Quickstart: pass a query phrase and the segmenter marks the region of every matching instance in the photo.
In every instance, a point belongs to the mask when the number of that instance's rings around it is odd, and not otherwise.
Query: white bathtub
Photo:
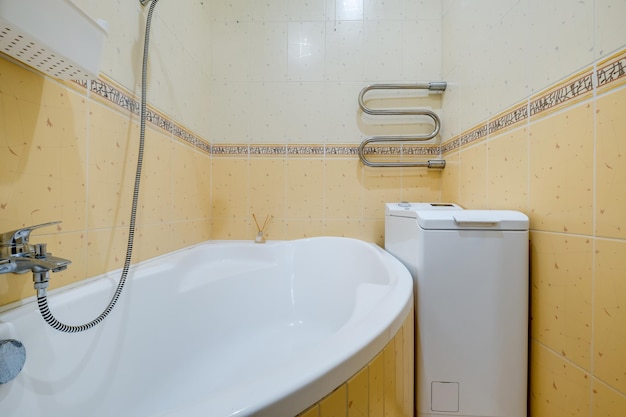
[[[412,308],[412,279],[404,267],[393,257],[376,246],[356,240],[327,237],[261,244],[245,242],[208,242],[142,263],[132,269],[124,293],[111,315],[97,327],[80,334],[63,334],[46,325],[33,302],[0,313],[0,339],[20,339],[27,349],[27,363],[18,378],[0,387],[0,416],[5,417],[149,417],[294,416],[335,389],[369,362],[392,338]],[[50,310],[63,322],[76,325],[91,320],[108,304],[119,274],[109,274],[76,287],[49,295]]]

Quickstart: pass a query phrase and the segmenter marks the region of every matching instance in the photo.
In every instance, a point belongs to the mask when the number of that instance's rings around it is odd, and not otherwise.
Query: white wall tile
[[[364,0],[364,16],[366,20],[400,20],[404,18],[404,13],[403,0]]]
[[[365,47],[363,39],[363,21],[333,21],[326,24],[326,80],[333,81],[354,81],[363,79],[363,72]]]
[[[530,51],[529,59],[533,63],[532,67],[530,84],[533,92],[552,84],[567,75],[587,65],[593,61],[593,49],[594,11],[592,2],[573,2],[566,0],[557,0],[549,2],[538,0],[529,0],[528,21],[527,33],[529,42],[528,47]],[[507,28],[506,35],[510,36]]]
[[[286,22],[259,22],[252,25],[249,32],[249,39],[250,51],[248,73],[249,80],[257,81],[287,81],[288,69],[287,46],[288,39]]]
[[[325,22],[294,22],[288,24],[288,78],[292,81],[322,81],[324,78],[325,60]]]
[[[366,80],[373,81],[389,81],[400,80],[402,76],[402,60],[403,56],[402,43],[402,25],[394,21],[380,20],[364,21],[364,43],[366,46],[364,60],[364,75]]]
[[[336,20],[364,20],[364,0],[336,0],[335,4]]]
[[[327,19],[327,7],[326,0],[287,0],[287,10],[288,20],[293,21],[322,21]]]
[[[595,57],[605,56],[616,50],[626,46],[626,26],[623,19],[626,15],[626,0],[596,0],[597,25],[596,28],[596,46]]]

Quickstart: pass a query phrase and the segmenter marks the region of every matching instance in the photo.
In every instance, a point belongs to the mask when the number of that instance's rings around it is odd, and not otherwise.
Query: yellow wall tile
[[[363,239],[364,233],[364,223],[360,220],[351,220],[329,219],[324,222],[324,235],[346,237],[358,239]]]
[[[326,219],[361,219],[363,210],[363,196],[361,184],[361,164],[359,160],[355,159],[326,159],[325,164],[326,194],[325,199],[325,210],[324,214]]]
[[[460,203],[459,191],[460,189],[460,152],[458,151],[445,155],[446,162],[446,166],[442,174],[442,179],[441,202],[449,202]]]
[[[173,220],[189,220],[197,218],[203,215],[210,216],[210,206],[204,207],[200,207],[200,201],[208,201],[202,200],[200,196],[209,192],[208,188],[203,188],[209,184],[204,184],[202,175],[196,167],[197,163],[196,158],[196,151],[189,147],[183,144],[175,143],[171,145],[170,157],[172,161],[171,179],[166,184],[171,184],[172,216]],[[169,155],[163,154],[164,158]]]
[[[323,159],[312,159],[290,158],[287,162],[286,195],[286,217],[289,219],[321,219],[323,215],[324,205],[325,182],[324,173],[324,163]]]
[[[531,236],[531,284],[531,337],[587,370],[591,369],[592,282],[593,258],[593,244],[590,238],[532,231]]]
[[[553,417],[557,416],[586,417],[590,415],[590,407],[589,400],[590,380],[589,375],[572,365],[556,354],[537,342],[531,342],[530,401],[530,417]]]
[[[248,219],[235,217],[213,217],[211,220],[211,239],[220,240],[253,240],[257,234],[256,227],[253,222],[252,218]]]
[[[177,204],[177,198],[172,196],[172,171],[171,144],[168,137],[151,129],[147,129],[144,150],[144,158],[142,172],[139,205],[141,209],[138,213],[138,223],[145,224],[162,223],[172,218],[172,210]],[[127,176],[134,178],[136,173],[130,171]]]
[[[211,175],[212,181],[211,189],[212,195],[212,216],[215,218],[232,218],[247,219],[249,215],[248,194],[248,163],[246,158],[213,158],[211,163],[212,165]]]
[[[460,154],[459,173],[459,190],[458,203],[465,208],[481,209],[486,208],[487,196],[487,147],[484,143],[462,150]]]
[[[374,243],[381,247],[385,247],[384,246],[385,223],[384,219],[374,220],[368,220],[366,219],[363,224],[363,235],[362,239],[368,242]]]
[[[128,118],[116,112],[98,105],[94,105],[91,112],[90,125],[89,163],[88,167],[89,171],[87,186],[88,228],[95,228],[117,227],[128,224],[131,207],[138,151],[139,131],[135,125],[129,122]]]
[[[362,178],[364,195],[363,200],[363,216],[366,218],[384,218],[385,203],[402,200],[401,190],[402,180],[400,168],[389,168],[385,169],[365,167],[362,168]]]
[[[86,120],[86,106],[82,97],[51,82],[45,82],[37,86],[39,96],[33,97],[34,91],[15,89],[7,84],[22,81],[18,75],[10,70],[0,78],[0,104],[2,111],[0,118],[0,191],[0,226],[7,231],[18,227],[38,224],[54,220],[64,220],[66,230],[79,230],[85,226],[85,206],[84,202],[85,186],[84,178],[86,166],[85,144]],[[0,72],[9,66],[3,63]],[[7,91],[13,91],[15,95],[8,95]],[[30,96],[34,101],[24,101]]]
[[[530,125],[529,131],[530,139],[530,169],[529,176],[530,186],[529,193],[531,228],[540,230],[586,234],[592,233],[593,199],[593,113],[591,104],[585,103],[543,119]]]
[[[592,417],[621,417],[626,415],[626,394],[619,392],[603,383],[603,382],[594,378],[593,383],[592,413]]]
[[[127,227],[120,227],[111,229],[91,230],[87,232],[87,244],[86,267],[87,277],[93,277],[107,271],[111,271],[122,267],[125,259],[128,239],[128,231]],[[133,262],[137,261],[137,253],[133,251]]]
[[[438,170],[419,168],[402,168],[402,175],[401,180],[402,184],[400,200],[412,202],[439,202],[441,198],[442,180],[445,170]],[[385,202],[392,202],[395,200],[389,200]]]
[[[307,238],[317,236],[322,236],[325,234],[324,229],[324,224],[321,219],[315,220],[308,220],[288,219],[285,224],[285,239],[290,239]]]
[[[594,363],[596,376],[623,393],[626,393],[626,330],[626,279],[626,242],[597,239],[596,244],[596,269],[594,311]]]
[[[526,128],[521,128],[491,139],[488,143],[488,180],[487,207],[492,208],[519,210],[527,213],[528,205],[528,132]]]
[[[267,215],[273,216],[277,220],[282,220],[285,218],[286,172],[286,162],[284,158],[271,159],[259,158],[251,158],[249,161],[249,181],[248,179],[249,210],[250,214],[255,213],[258,221],[265,219]]]
[[[623,116],[626,112],[626,89],[622,89],[601,97],[597,100],[596,133],[597,137],[596,148],[596,164],[597,168],[596,179],[597,188],[596,193],[596,230],[599,236],[621,238],[626,238],[626,222],[624,214],[626,210],[626,149],[624,145],[624,132],[626,132],[626,120]]]
[[[173,232],[169,224],[161,223],[146,224],[138,225],[135,232],[135,243],[133,247],[133,254],[135,259],[142,261],[171,252],[177,248],[173,243]]]

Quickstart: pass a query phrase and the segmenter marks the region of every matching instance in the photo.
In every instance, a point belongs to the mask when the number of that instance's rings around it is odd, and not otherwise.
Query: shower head
[[[142,6],[144,6],[148,4],[151,0],[139,0]]]

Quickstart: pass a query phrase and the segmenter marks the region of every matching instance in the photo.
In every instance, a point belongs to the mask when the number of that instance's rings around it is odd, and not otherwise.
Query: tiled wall
[[[414,340],[414,331],[413,312],[411,312],[396,335],[374,359],[355,375],[323,399],[297,416],[300,417],[414,417],[414,360],[413,356]]]
[[[521,210],[529,215],[531,223],[531,376],[530,409],[532,417],[575,416],[614,417],[626,415],[626,287],[626,165],[624,143],[626,132],[626,49],[609,57],[455,137],[445,143],[447,165],[442,180],[442,200],[457,202],[467,208],[505,208]]]
[[[31,243],[48,242],[48,252],[73,261],[66,271],[52,274],[50,287],[55,288],[122,267],[125,255],[139,138],[138,118],[130,113],[139,107],[131,97],[109,81],[97,81],[88,89],[75,83],[59,83],[0,58],[0,231],[5,232],[26,226],[60,220],[62,224],[34,231]],[[133,262],[150,258],[209,238],[211,209],[210,198],[210,156],[208,144],[152,111],[146,134],[146,143]],[[31,275],[0,274],[0,306],[34,295]]]
[[[439,81],[441,73],[441,2],[437,0],[306,0],[273,0],[258,2],[236,1],[209,1],[209,19],[213,41],[210,45],[211,66],[206,75],[211,81],[206,96],[206,116],[210,126],[211,143],[271,144],[275,143],[306,144],[333,144],[358,143],[366,136],[381,130],[393,135],[420,130],[421,126],[403,126],[396,120],[389,128],[358,114],[357,96],[360,90],[371,82],[391,82]]]
[[[403,168],[380,170],[364,167],[354,154],[355,147],[334,147],[314,146],[322,155],[312,154],[301,155],[289,153],[291,147],[279,146],[280,153],[270,156],[253,154],[245,147],[245,153],[234,156],[214,155],[212,162],[212,237],[216,239],[252,239],[257,231],[251,214],[262,220],[269,215],[274,217],[267,229],[269,239],[289,239],[322,235],[354,237],[382,245],[384,240],[384,203],[391,201],[439,201],[442,172],[413,168]],[[344,155],[331,152],[350,152]]]

